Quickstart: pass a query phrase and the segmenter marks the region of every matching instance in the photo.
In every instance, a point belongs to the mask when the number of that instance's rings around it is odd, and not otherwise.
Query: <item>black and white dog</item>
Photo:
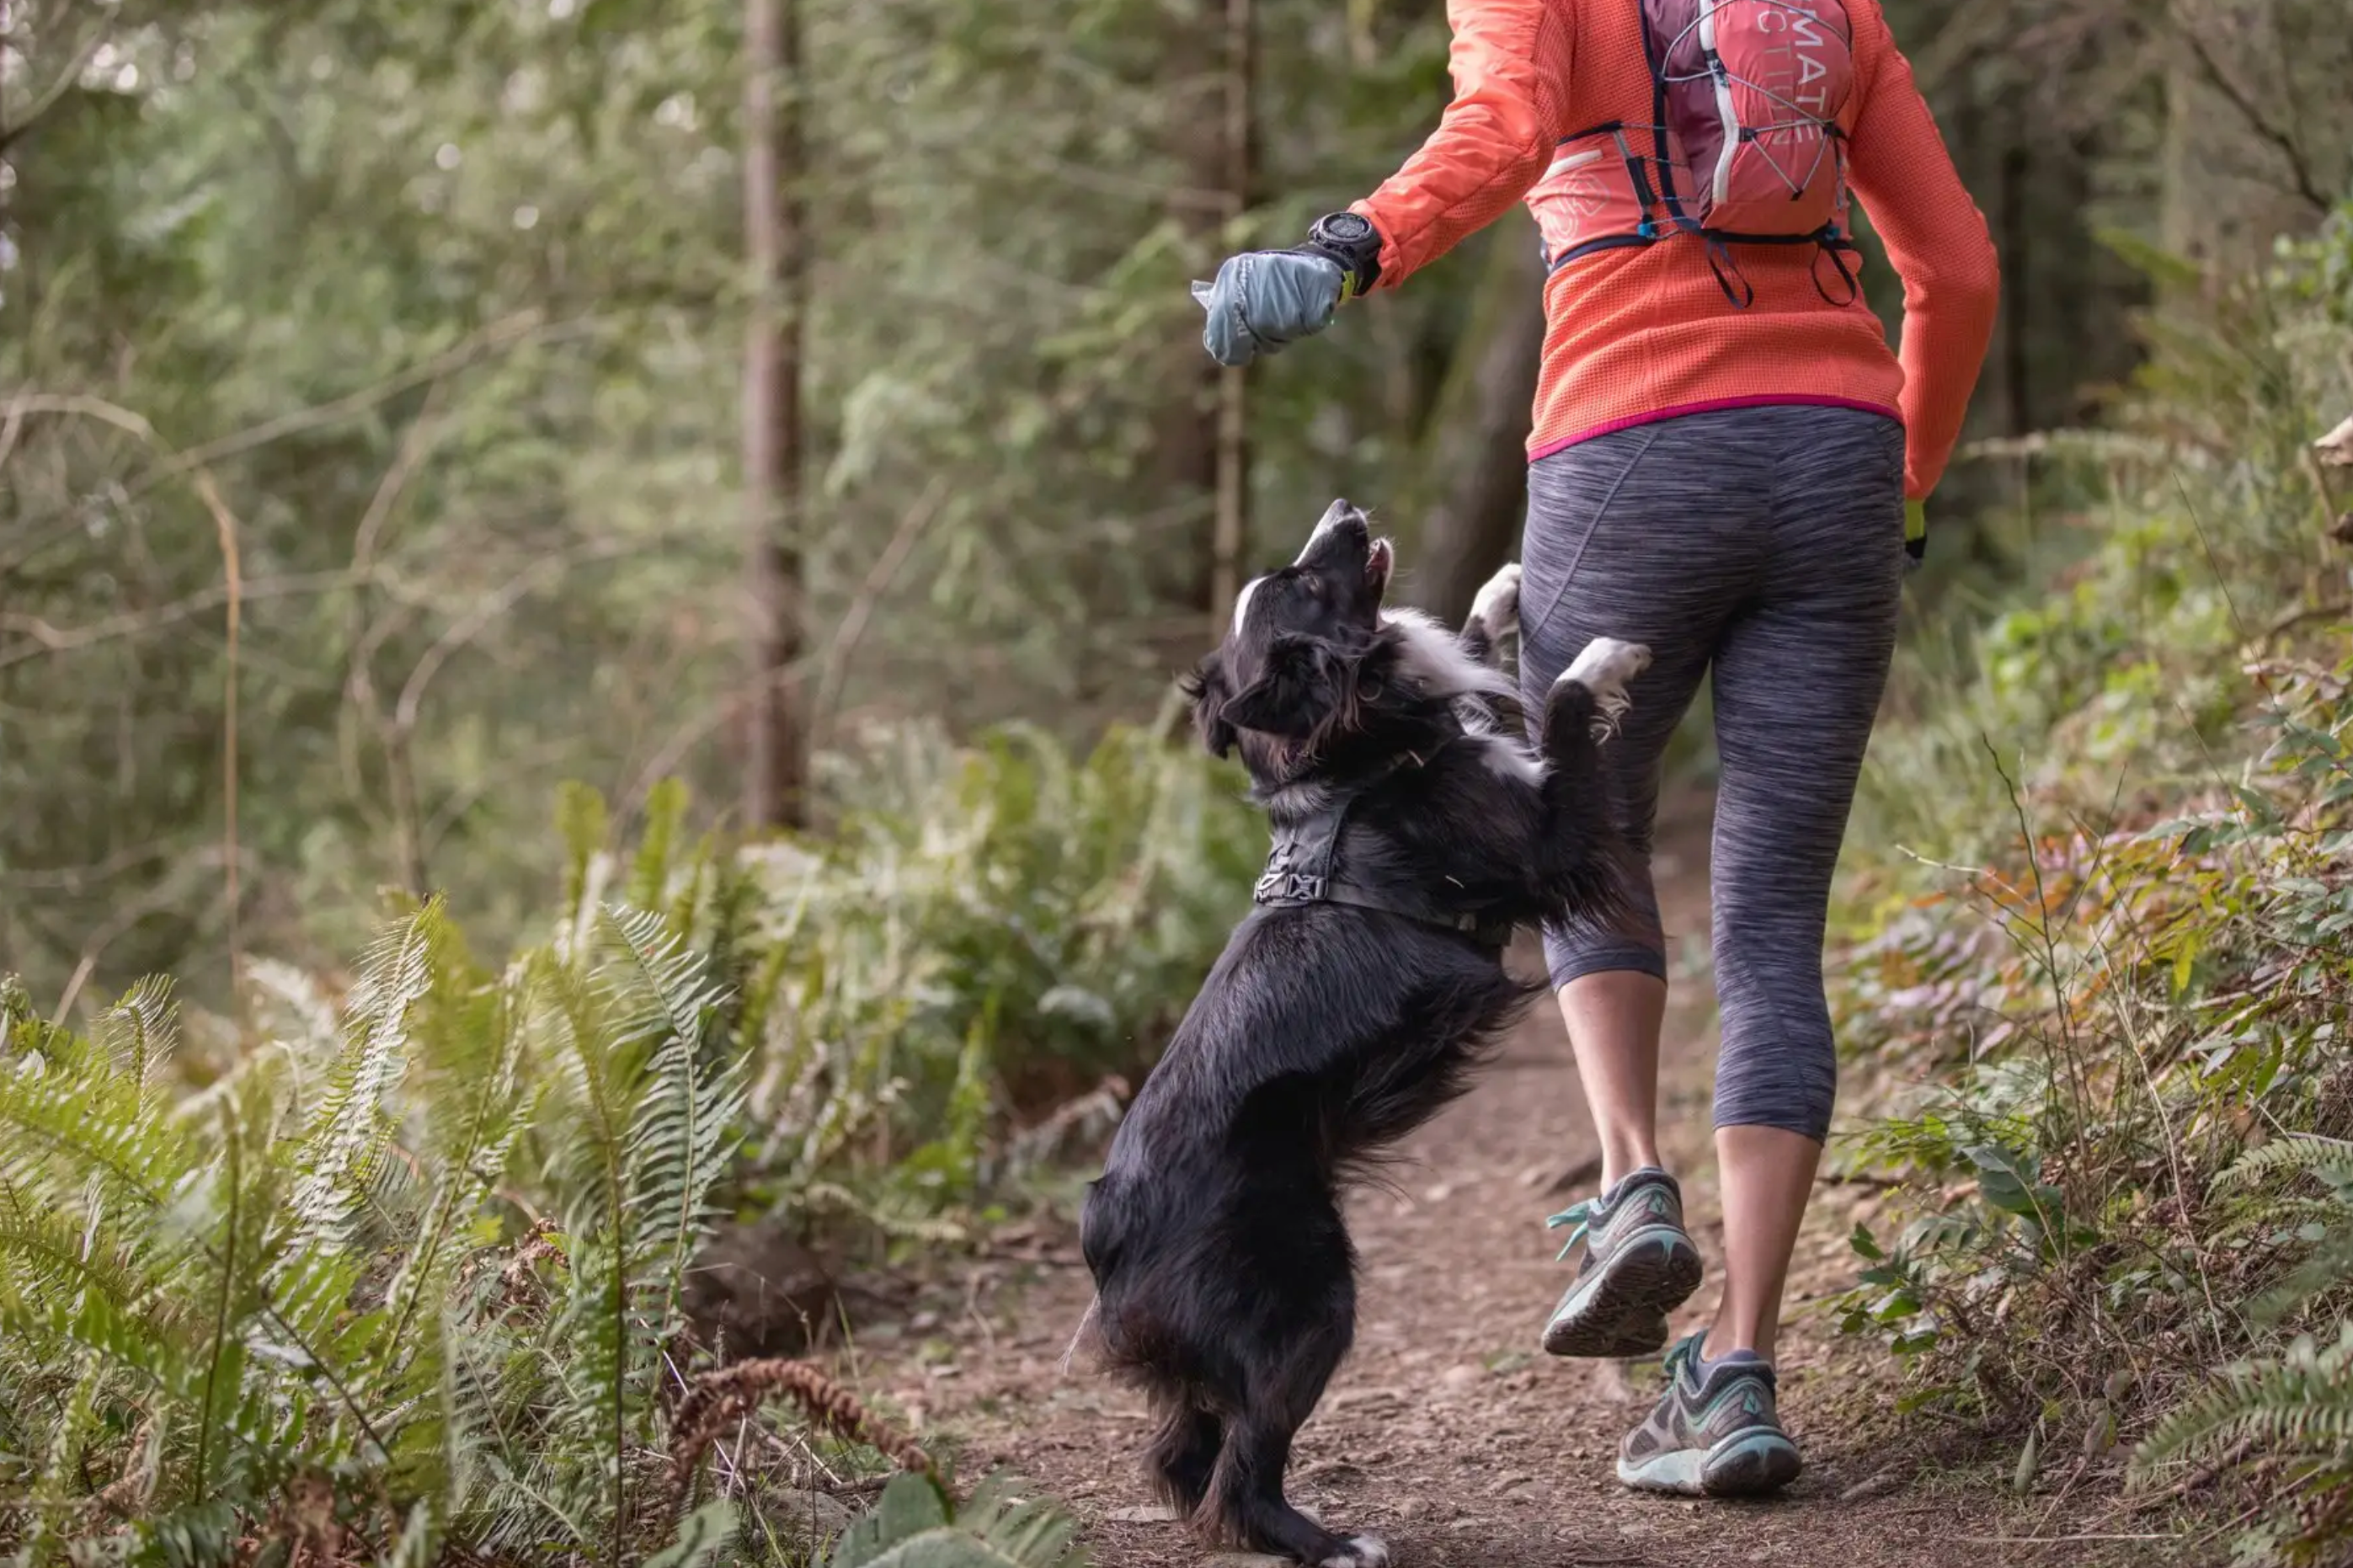
[[[1121,1127],[1082,1215],[1082,1246],[1098,1289],[1092,1328],[1104,1361],[1147,1389],[1159,1423],[1146,1458],[1151,1479],[1207,1538],[1334,1568],[1382,1568],[1388,1553],[1374,1536],[1335,1534],[1287,1504],[1282,1483],[1293,1441],[1353,1341],[1356,1260],[1337,1193],[1465,1087],[1471,1068],[1543,988],[1506,973],[1502,948],[1514,924],[1619,911],[1622,886],[1597,751],[1648,650],[1597,639],[1549,690],[1539,751],[1518,734],[1512,688],[1492,656],[1517,622],[1517,567],[1490,582],[1460,636],[1411,611],[1382,609],[1393,553],[1355,506],[1335,501],[1293,563],[1243,588],[1227,637],[1191,679],[1198,733],[1218,755],[1239,748],[1276,836],[1256,908],[1239,926]]]

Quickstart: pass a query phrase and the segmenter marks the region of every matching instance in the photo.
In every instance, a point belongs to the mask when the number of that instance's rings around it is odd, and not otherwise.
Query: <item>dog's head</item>
[[[1245,733],[1267,736],[1289,752],[1346,722],[1356,708],[1362,664],[1377,644],[1393,556],[1388,541],[1374,539],[1363,510],[1345,500],[1333,501],[1293,563],[1247,584],[1238,597],[1227,636],[1188,682],[1203,744],[1224,757]]]

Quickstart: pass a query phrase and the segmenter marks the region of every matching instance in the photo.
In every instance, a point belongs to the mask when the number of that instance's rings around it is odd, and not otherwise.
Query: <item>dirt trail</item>
[[[1878,1402],[1865,1378],[1880,1363],[1831,1345],[1831,1326],[1804,1304],[1851,1284],[1854,1268],[1844,1237],[1876,1200],[1867,1188],[1823,1187],[1800,1247],[1781,1363],[1783,1415],[1808,1454],[1809,1470],[1783,1500],[1734,1505],[1633,1497],[1614,1481],[1615,1446],[1647,1406],[1657,1367],[1546,1358],[1535,1346],[1540,1326],[1575,1266],[1558,1262],[1542,1219],[1592,1188],[1593,1143],[1557,1013],[1542,1005],[1473,1091],[1416,1139],[1394,1190],[1357,1193],[1348,1210],[1364,1271],[1356,1348],[1298,1442],[1291,1495],[1328,1522],[1382,1534],[1400,1568],[1692,1568],[1756,1563],[1844,1568],[2087,1561],[2092,1543],[2022,1547],[2002,1539],[2063,1531],[2046,1498],[2022,1504],[1855,1436],[1857,1413]],[[1091,1289],[1066,1225],[1012,1243],[938,1290],[925,1315],[882,1339],[866,1335],[844,1363],[860,1384],[888,1395],[954,1453],[965,1478],[1004,1464],[1051,1489],[1079,1510],[1095,1562],[1114,1568],[1274,1561],[1207,1557],[1150,1506],[1134,1465],[1145,1427],[1140,1399],[1098,1376],[1059,1364]],[[1709,1279],[1673,1325],[1684,1333],[1714,1308],[1720,1233],[1709,1135],[1714,1024],[1701,952],[1706,929],[1706,801],[1685,799],[1661,826],[1658,870],[1667,928],[1694,959],[1678,964],[1661,1100],[1666,1156],[1683,1181],[1691,1226],[1709,1261]]]

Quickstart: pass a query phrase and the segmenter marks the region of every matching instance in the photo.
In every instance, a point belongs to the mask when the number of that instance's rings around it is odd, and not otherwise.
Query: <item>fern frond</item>
[[[58,1209],[27,1209],[14,1205],[0,1216],[0,1261],[19,1290],[28,1286],[45,1298],[54,1293],[68,1300],[80,1290],[98,1290],[124,1311],[141,1311],[156,1292],[156,1282],[111,1229],[92,1227],[83,1217]]]
[[[145,1115],[129,1081],[53,1063],[48,1069],[0,1074],[0,1176],[16,1190],[20,1201],[76,1207],[92,1177],[107,1191],[150,1208],[164,1204],[198,1162],[183,1117]]]
[[[2131,1474],[2141,1479],[2169,1459],[2219,1451],[2246,1438],[2268,1457],[2344,1461],[2353,1455],[2353,1320],[2345,1321],[2335,1343],[2318,1350],[2310,1339],[2300,1339],[2276,1360],[2239,1363],[2224,1371],[2222,1381],[2169,1415],[2139,1445],[2131,1460]]]
[[[2353,1222],[2327,1232],[2315,1247],[2280,1282],[2260,1293],[2249,1303],[2249,1316],[2259,1323],[2277,1324],[2316,1298],[2353,1281]]]
[[[2353,1142],[2308,1133],[2284,1135],[2243,1154],[2216,1176],[2213,1186],[2217,1192],[2245,1189],[2284,1175],[2312,1175],[2338,1189],[2353,1188]]]
[[[638,847],[621,895],[628,904],[641,910],[661,909],[668,891],[676,841],[685,816],[689,797],[682,781],[667,777],[654,785],[648,795]]]
[[[371,948],[347,1005],[345,1042],[303,1144],[291,1199],[298,1236],[309,1242],[336,1247],[349,1247],[364,1199],[364,1184],[391,1138],[384,1100],[406,1069],[411,1010],[432,983],[432,943],[444,924],[438,899],[380,935]]]
[[[632,1373],[627,1248],[628,1134],[634,1109],[634,1075],[622,1052],[616,1049],[604,992],[574,963],[552,958],[542,964],[540,982],[552,1004],[543,1016],[546,1059],[562,1092],[565,1135],[554,1150],[545,1173],[554,1186],[569,1255],[569,1288],[547,1331],[567,1352],[553,1388],[561,1396],[545,1414],[551,1427],[565,1432],[583,1453],[595,1455],[615,1531],[625,1517],[625,1476]],[[566,1478],[559,1473],[532,1489],[558,1510]]]
[[[1008,1476],[987,1477],[956,1511],[955,1523],[959,1531],[971,1534],[985,1547],[1026,1568],[1077,1568],[1085,1562],[1085,1553],[1075,1545],[1077,1523],[1066,1511],[1048,1499],[1036,1495],[1019,1497],[1018,1483]]]
[[[86,1447],[99,1426],[98,1396],[109,1368],[99,1354],[85,1352],[79,1359],[75,1376],[52,1428],[48,1448],[34,1488],[33,1530],[24,1546],[24,1562],[37,1562],[47,1555],[45,1545],[71,1532],[74,1511],[72,1504],[84,1489],[79,1479]]]
[[[601,795],[587,785],[568,781],[560,788],[555,816],[558,831],[565,843],[565,858],[563,889],[563,918],[566,923],[574,923],[595,900],[591,888],[591,866],[604,852],[609,831],[607,805]]]
[[[1087,1561],[1083,1551],[1071,1544],[1075,1525],[1059,1508],[1042,1500],[1018,1500],[1009,1481],[997,1477],[984,1481],[963,1509],[954,1509],[943,1489],[927,1476],[902,1473],[886,1487],[875,1509],[846,1531],[828,1560],[828,1568],[1080,1568]]]
[[[372,1381],[389,1384],[416,1366],[419,1393],[440,1379],[429,1364],[438,1338],[412,1334],[431,1303],[447,1294],[460,1259],[459,1233],[488,1202],[525,1129],[530,1100],[521,1081],[524,1026],[532,1000],[527,973],[501,987],[478,984],[450,950],[438,954],[435,989],[419,1011],[413,1088],[419,1110],[415,1138],[423,1196],[385,1295],[387,1362],[376,1368]]]
[[[380,1568],[432,1568],[439,1557],[439,1540],[433,1510],[427,1502],[421,1500],[413,1505],[396,1542],[379,1560]]]
[[[178,1047],[178,1011],[171,998],[172,982],[166,977],[148,976],[136,983],[100,1020],[99,1043],[116,1074],[129,1080],[143,1112],[152,1115],[161,1110],[165,1097],[170,1063]]]
[[[701,1047],[708,1016],[723,1000],[724,989],[705,975],[702,960],[669,932],[659,915],[610,906],[605,913],[618,970],[634,981],[637,1006],[624,1016],[619,1037],[629,1044],[649,1037],[655,1041],[630,1131],[627,1178],[632,1215],[630,1289],[641,1300],[659,1302],[647,1328],[655,1340],[667,1338],[674,1330],[681,1281],[710,1226],[709,1194],[723,1173],[735,1142],[735,1118],[742,1103],[741,1068],[733,1062],[705,1067]]]

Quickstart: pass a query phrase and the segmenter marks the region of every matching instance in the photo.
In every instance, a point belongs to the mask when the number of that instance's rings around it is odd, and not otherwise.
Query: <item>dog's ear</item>
[[[1258,679],[1226,700],[1217,716],[1233,730],[1247,730],[1293,740],[1306,740],[1328,725],[1346,705],[1353,685],[1354,664],[1320,639],[1285,637],[1272,646]]]
[[[1180,689],[1191,703],[1195,725],[1201,742],[1209,752],[1222,760],[1229,754],[1238,739],[1236,728],[1221,717],[1221,710],[1231,694],[1220,653],[1213,652],[1180,681]]]

